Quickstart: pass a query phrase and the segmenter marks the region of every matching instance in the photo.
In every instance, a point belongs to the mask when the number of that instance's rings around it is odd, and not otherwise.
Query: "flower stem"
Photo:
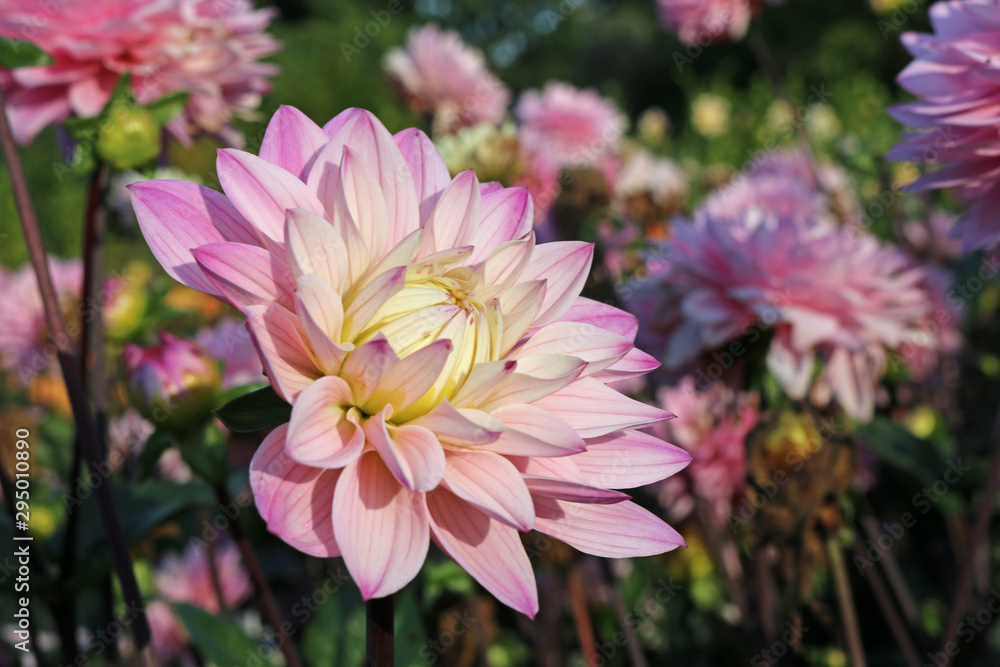
[[[301,662],[287,631],[283,630],[284,621],[272,592],[241,521],[238,515],[229,522],[232,534],[255,589],[264,619],[273,629],[285,659],[286,667],[301,667]],[[215,487],[217,499],[224,508],[235,505],[224,483]]]
[[[920,667],[921,661],[917,650],[902,618],[894,606],[887,587],[878,569],[872,568],[868,573],[866,578],[891,631],[898,644],[903,657],[908,667]],[[855,536],[855,551],[858,557],[865,558],[865,547],[860,536]]]
[[[151,654],[145,650],[151,643],[151,635],[140,592],[134,572],[128,545],[108,482],[102,474],[98,428],[91,411],[80,369],[80,363],[68,334],[47,263],[47,256],[19,154],[7,119],[5,99],[0,91],[0,147],[11,183],[16,207],[20,218],[31,263],[35,272],[44,307],[45,319],[57,351],[57,355],[78,429],[84,456],[98,482],[95,487],[103,528],[108,538],[113,564],[127,605],[137,613],[132,626],[135,644],[142,664],[149,664],[143,659]]]
[[[367,601],[366,606],[366,667],[392,667],[394,658],[394,601],[393,594],[382,598],[374,598]]]
[[[831,565],[836,595],[840,609],[842,621],[848,647],[851,667],[865,667],[866,663],[855,606],[841,548],[835,536],[831,536],[826,539],[827,552]]]
[[[1000,413],[998,413],[993,432],[994,450],[990,469],[980,505],[972,525],[966,559],[961,568],[954,599],[945,628],[945,636],[941,644],[944,648],[956,641],[961,617],[968,609],[972,595],[972,580],[978,555],[988,548],[989,526],[1000,485]],[[945,656],[944,667],[951,663],[951,654],[943,648],[943,652]]]

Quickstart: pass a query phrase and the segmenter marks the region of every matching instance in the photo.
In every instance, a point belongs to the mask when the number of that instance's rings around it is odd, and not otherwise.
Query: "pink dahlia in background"
[[[402,91],[416,112],[433,114],[435,135],[449,133],[463,127],[471,127],[483,122],[498,124],[503,121],[510,98],[510,93],[506,86],[489,71],[482,52],[465,44],[458,33],[441,29],[434,24],[409,31],[406,47],[392,50],[385,57],[384,66],[389,75]]]
[[[690,453],[693,459],[683,475],[675,475],[659,484],[660,503],[669,511],[671,520],[681,521],[695,509],[695,496],[706,502],[715,521],[723,525],[731,513],[734,501],[743,495],[747,470],[746,437],[759,421],[759,397],[753,393],[736,392],[721,382],[714,382],[708,387],[699,387],[693,377],[687,376],[675,387],[662,387],[658,393],[659,402],[677,410],[679,417],[661,425],[657,430]]]
[[[21,384],[26,386],[37,375],[48,372],[58,372],[54,345],[50,341],[44,314],[44,307],[34,271],[29,264],[15,271],[7,271],[0,268],[0,312],[10,313],[0,330],[0,366]],[[50,256],[48,264],[56,292],[64,312],[74,314],[81,297],[83,278],[82,262],[78,259],[62,260]]]
[[[744,36],[754,15],[759,12],[763,5],[774,0],[658,0],[660,19],[665,28],[676,33],[681,41],[687,44],[704,46],[708,43],[725,40],[739,40]]]
[[[55,64],[0,72],[0,84],[7,98],[9,118],[17,141],[27,144],[45,127],[71,116],[93,117],[103,109],[121,75],[131,71],[133,93],[140,104],[147,104],[170,92],[185,91],[191,93],[184,112],[167,126],[182,141],[200,130],[221,136],[231,143],[238,143],[239,135],[229,124],[233,117],[249,117],[271,85],[267,80],[277,72],[276,66],[258,61],[278,50],[278,43],[264,32],[275,11],[254,9],[250,0],[157,0],[70,0],[46,4],[31,0],[6,0],[0,7],[0,37],[32,42],[53,56]]]
[[[666,289],[677,301],[667,303],[669,328],[666,356],[667,367],[680,367],[695,361],[701,352],[722,348],[724,353],[739,358],[770,329],[774,331],[766,362],[789,396],[800,400],[812,391],[812,400],[822,405],[834,399],[854,418],[867,421],[872,415],[877,383],[885,369],[887,351],[896,350],[916,332],[931,306],[921,285],[923,274],[906,256],[868,236],[860,236],[822,220],[806,221],[798,213],[761,207],[719,214],[707,208],[699,212],[694,221],[675,224],[669,250],[672,263],[665,276]],[[823,361],[823,372],[814,380],[814,362]]]
[[[556,172],[563,167],[595,167],[606,173],[608,160],[617,155],[627,120],[610,100],[603,98],[594,89],[580,90],[566,83],[550,81],[542,91],[528,91],[522,94],[515,108],[522,147],[533,155],[540,170]]]
[[[250,475],[257,505],[270,530],[301,551],[321,557],[341,555],[366,599],[392,594],[420,571],[431,539],[500,600],[532,617],[539,608],[534,576],[519,534],[534,528],[595,556],[622,557],[662,553],[684,544],[677,532],[617,490],[660,481],[684,466],[690,457],[681,450],[633,429],[669,419],[669,412],[624,397],[605,383],[649,372],[658,363],[632,346],[638,323],[625,312],[578,296],[591,268],[592,246],[581,241],[535,245],[530,198],[525,190],[480,183],[470,170],[452,179],[428,136],[413,128],[393,135],[367,110],[348,109],[321,128],[295,109],[283,106],[269,123],[259,157],[233,149],[219,151],[218,173],[224,194],[184,181],[150,181],[131,186],[138,220],[154,254],[172,276],[190,286],[215,295],[243,311],[273,389],[293,406],[290,422],[271,431],[254,457]]]
[[[890,109],[893,117],[915,130],[888,154],[889,159],[945,166],[926,175],[911,185],[911,189],[956,188],[961,197],[971,202],[970,208],[954,227],[953,235],[961,238],[966,251],[991,244],[1000,239],[1000,226],[996,214],[1000,201],[1000,141],[996,128],[1000,123],[1000,2],[993,0],[935,2],[929,11],[934,33],[903,33],[902,42],[915,59],[898,75],[897,82],[919,99]]]
[[[199,607],[213,614],[238,606],[251,596],[252,587],[235,545],[227,540],[219,540],[212,545],[218,584],[214,580],[208,545],[194,544],[181,554],[170,554],[161,561],[155,572],[155,583],[160,599],[149,603],[147,610],[152,632],[154,648],[160,661],[166,663],[182,655],[188,643],[186,632],[170,607],[170,603],[184,603]],[[219,599],[220,591],[223,599]]]
[[[266,384],[267,380],[262,371],[262,366],[251,339],[246,323],[232,318],[224,318],[213,325],[204,327],[197,334],[196,341],[207,349],[215,359],[221,360],[223,365],[222,390],[228,390],[236,387],[254,384]]]

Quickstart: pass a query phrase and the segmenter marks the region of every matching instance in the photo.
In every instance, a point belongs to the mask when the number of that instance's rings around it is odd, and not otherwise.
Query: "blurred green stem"
[[[69,336],[47,263],[47,255],[21,161],[6,114],[5,96],[0,91],[0,146],[10,179],[16,207],[20,218],[31,263],[36,276],[44,307],[45,320],[57,352],[57,356],[69,396],[73,414],[79,430],[83,454],[99,482],[95,487],[100,516],[109,544],[113,562],[127,606],[138,610],[132,629],[140,664],[156,664],[151,655],[151,635],[127,543],[109,483],[102,475],[98,429],[91,411],[80,369],[80,362]]]
[[[972,525],[971,536],[965,560],[961,568],[954,599],[945,628],[945,636],[940,646],[945,657],[944,667],[951,663],[951,656],[946,647],[958,639],[958,629],[962,616],[970,605],[972,594],[972,583],[977,557],[984,550],[988,551],[989,527],[1000,486],[1000,411],[998,411],[993,431],[994,448],[991,466],[979,508]]]
[[[367,601],[366,606],[366,667],[393,667],[394,661],[394,595],[389,595],[382,598],[374,598]]]
[[[835,590],[847,643],[851,667],[865,667],[866,663],[859,626],[857,614],[842,552],[836,536],[832,535],[826,539],[827,552],[831,565]]]
[[[274,630],[277,641],[285,659],[286,667],[301,667],[301,662],[287,630],[283,627],[285,624],[273,594],[238,514],[231,519],[230,528],[244,564],[254,586],[264,619]],[[217,499],[222,507],[236,506],[225,484],[215,485]]]

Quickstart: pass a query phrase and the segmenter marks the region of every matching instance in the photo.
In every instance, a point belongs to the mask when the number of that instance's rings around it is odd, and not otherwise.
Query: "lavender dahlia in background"
[[[898,83],[919,99],[890,109],[896,119],[915,130],[888,154],[889,159],[943,165],[911,184],[910,189],[956,188],[960,197],[970,202],[970,207],[954,227],[953,235],[961,237],[965,252],[995,243],[1000,237],[997,211],[1000,207],[1000,145],[997,127],[1000,122],[1000,84],[996,71],[1000,56],[1000,3],[996,0],[951,1],[934,3],[929,10],[934,33],[904,33],[902,42],[915,59],[898,76]]]
[[[271,531],[301,551],[321,557],[341,555],[365,598],[386,596],[405,586],[421,570],[431,538],[499,600],[532,617],[539,608],[535,580],[518,532],[534,528],[595,556],[619,557],[658,554],[684,544],[675,530],[616,490],[659,481],[685,466],[687,453],[634,429],[669,419],[671,413],[624,397],[605,383],[648,373],[658,363],[633,347],[636,319],[622,311],[578,296],[591,268],[592,246],[581,241],[535,245],[530,196],[522,189],[480,183],[471,170],[451,178],[440,155],[422,131],[410,129],[392,136],[370,112],[348,109],[321,128],[295,109],[283,106],[270,121],[259,156],[231,149],[220,151],[217,167],[224,194],[185,181],[148,181],[131,186],[138,220],[154,254],[174,278],[238,307],[244,313],[273,389],[293,406],[290,422],[274,429],[259,448],[249,472],[256,502]]]
[[[924,336],[920,325],[931,310],[930,299],[922,284],[923,274],[903,253],[849,227],[839,226],[826,198],[792,170],[784,179],[774,179],[773,170],[783,163],[778,161],[749,179],[711,195],[692,220],[675,223],[666,251],[671,261],[663,276],[660,317],[651,325],[665,334],[665,362],[668,368],[684,368],[704,353],[737,343],[740,356],[767,331],[774,331],[767,353],[767,367],[792,399],[809,399],[821,406],[835,401],[853,418],[864,421],[872,417],[878,383],[884,373],[888,355],[919,336],[930,348],[941,344],[935,336]],[[799,160],[784,160],[785,168],[793,168]],[[813,372],[817,361],[823,365],[819,376]],[[640,296],[636,303],[645,303],[648,296]]]
[[[0,70],[0,85],[7,98],[8,116],[17,141],[27,145],[43,128],[72,116],[91,117],[100,113],[110,98],[115,85],[124,74],[132,73],[132,90],[139,104],[151,103],[169,92],[184,91],[190,94],[184,112],[166,126],[182,142],[197,132],[209,132],[235,144],[241,139],[229,122],[235,117],[249,117],[271,85],[268,80],[278,72],[276,66],[259,61],[278,50],[279,44],[264,31],[274,15],[274,10],[255,10],[250,0],[160,0],[67,0],[57,3],[41,3],[34,0],[5,0],[0,7],[0,38],[28,39],[51,55],[56,62],[47,66]]]

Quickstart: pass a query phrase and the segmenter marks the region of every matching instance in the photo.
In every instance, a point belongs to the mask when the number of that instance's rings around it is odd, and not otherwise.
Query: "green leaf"
[[[139,458],[141,473],[141,478],[148,478],[154,471],[161,456],[175,441],[175,436],[165,431],[158,429],[147,439]]]
[[[54,60],[48,53],[31,43],[12,39],[0,38],[0,68],[7,69],[14,69],[24,67],[44,66],[53,64]]]
[[[187,91],[178,91],[163,96],[145,107],[152,116],[158,125],[165,125],[182,112],[188,100],[189,94]]]
[[[227,428],[237,433],[251,433],[289,422],[291,414],[291,406],[278,396],[272,387],[267,387],[241,396],[230,401],[214,412]]]
[[[207,665],[224,666],[246,664],[255,664],[268,665],[273,664],[264,655],[258,643],[249,637],[234,623],[222,616],[211,614],[196,606],[176,602],[172,607],[186,629],[194,646]]]
[[[364,664],[365,630],[365,608],[360,596],[350,589],[337,590],[327,593],[326,589],[320,588],[307,603],[304,611],[311,613],[306,621],[303,636],[302,650],[305,663],[312,665],[337,665],[341,667],[360,667]]]

